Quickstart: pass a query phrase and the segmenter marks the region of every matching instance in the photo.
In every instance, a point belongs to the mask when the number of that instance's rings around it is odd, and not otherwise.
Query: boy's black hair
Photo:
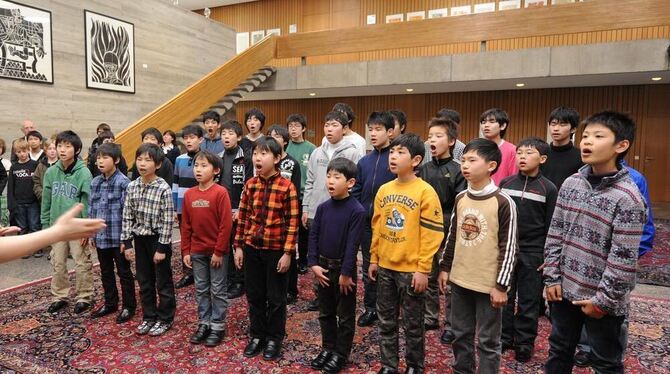
[[[233,130],[238,137],[244,136],[243,135],[243,130],[241,125],[238,121],[234,120],[229,120],[225,122],[224,122],[221,127],[221,132],[224,130]]]
[[[328,122],[329,121],[334,120],[341,124],[344,127],[349,125],[348,119],[346,114],[342,112],[334,110],[330,112],[325,116],[324,122]]]
[[[523,139],[518,143],[516,148],[517,150],[523,147],[527,147],[534,148],[538,151],[540,155],[544,155],[544,156],[548,155],[550,148],[547,142],[537,137],[530,137]]]
[[[458,139],[458,128],[456,123],[450,119],[446,117],[437,117],[439,118],[434,118],[430,120],[428,124],[428,128],[437,127],[439,126],[444,128],[450,140],[454,140],[454,141]]]
[[[338,157],[329,162],[327,169],[327,173],[331,171],[339,172],[344,175],[347,180],[351,179],[355,179],[357,175],[357,165],[352,161],[346,158]]]
[[[38,130],[34,130],[29,132],[26,134],[26,141],[30,136],[35,137],[39,139],[41,142],[44,139],[40,132],[36,131]]]
[[[220,174],[223,168],[222,161],[221,157],[207,150],[201,150],[195,155],[194,160],[195,161],[202,158],[206,159],[208,163],[212,165],[214,169],[218,169],[219,173],[214,175],[216,176]]]
[[[107,124],[105,123],[101,123],[97,126],[96,130],[96,134],[99,131],[111,131],[111,127]]]
[[[285,127],[278,124],[273,124],[267,131],[266,135],[270,136],[273,131],[280,136],[281,136],[284,141],[284,151],[285,151],[289,144],[290,140],[290,136],[288,131]]]
[[[584,131],[590,124],[600,124],[610,129],[615,134],[615,143],[625,140],[628,140],[630,144],[629,148],[617,156],[617,162],[621,161],[626,155],[632,146],[635,139],[636,125],[633,119],[627,114],[610,110],[609,110],[594,114],[584,120],[583,125]]]
[[[110,131],[107,131],[105,130],[98,135],[99,140],[100,138],[101,145],[103,141],[107,139],[115,139],[115,138],[114,134]]]
[[[495,118],[495,119],[502,128],[503,124],[507,126],[503,129],[501,129],[500,134],[501,138],[504,138],[506,132],[509,128],[510,124],[509,116],[504,110],[497,108],[492,108],[485,111],[480,117],[479,122],[480,124],[484,121],[491,117]]]
[[[340,102],[335,104],[332,109],[333,111],[337,111],[345,114],[347,118],[348,122],[347,125],[351,126],[356,117],[355,116],[354,112],[351,106],[345,103]]]
[[[268,151],[272,153],[274,157],[281,157],[282,152],[282,148],[274,138],[270,136],[263,136],[256,140],[253,148],[252,152],[257,149],[264,151]]]
[[[163,151],[159,146],[152,143],[143,143],[137,148],[135,155],[136,160],[140,155],[147,154],[149,158],[153,160],[157,167],[164,161],[165,155]]]
[[[406,114],[402,111],[398,109],[393,109],[395,110],[390,110],[389,112],[395,121],[397,121],[400,126],[401,132],[402,135],[405,132],[407,124],[407,118]]]
[[[74,132],[70,130],[66,130],[59,133],[56,137],[56,145],[61,144],[59,143],[65,142],[69,143],[73,146],[75,150],[74,154],[75,160],[82,149],[82,142],[80,137]]]
[[[446,107],[441,109],[436,113],[436,117],[439,118],[445,118],[449,119],[455,123],[457,125],[459,125],[461,120],[460,113],[457,111]]]
[[[407,148],[410,153],[411,159],[418,155],[423,159],[425,152],[425,144],[418,135],[411,133],[407,133],[401,135],[393,140],[390,145],[391,149],[397,146],[403,147]]]
[[[384,126],[386,130],[391,130],[395,128],[394,119],[390,112],[384,111],[373,111],[369,116],[367,122],[368,126],[375,124],[380,124]]]
[[[296,114],[290,114],[287,118],[286,123],[287,127],[291,122],[296,122],[300,123],[303,129],[307,127],[307,123],[306,119],[304,115],[299,113],[294,113]]]
[[[491,175],[495,174],[499,167],[502,159],[502,155],[497,144],[490,140],[483,138],[476,138],[469,142],[465,147],[463,151],[464,156],[468,152],[472,151],[476,152],[477,155],[483,158],[486,162],[495,161],[496,163],[496,167],[491,173]]]
[[[121,156],[121,150],[119,145],[112,143],[103,143],[99,145],[96,151],[96,158],[100,156],[107,156],[112,157],[115,163],[120,160]],[[104,131],[107,132],[109,131]]]
[[[246,126],[246,122],[250,119],[249,118],[253,116],[257,118],[260,122],[260,127],[261,131],[264,126],[266,118],[264,114],[260,109],[256,108],[250,108],[245,114],[244,121]]]
[[[571,130],[577,128],[580,119],[580,115],[578,111],[573,108],[561,107],[557,107],[551,112],[547,120],[548,124],[549,123],[554,120],[556,120],[559,122],[570,123]]]
[[[177,136],[175,132],[171,130],[167,130],[163,132],[163,137],[165,134],[169,134],[172,138],[172,144],[173,146],[177,146]]]
[[[199,138],[203,138],[204,136],[204,131],[202,127],[198,125],[192,124],[185,126],[182,130],[182,138],[186,137],[188,135],[195,135]]]
[[[216,123],[220,123],[220,114],[215,111],[208,111],[203,114],[203,124],[208,120],[210,119],[215,121]]]
[[[161,132],[156,128],[155,127],[151,127],[146,129],[141,133],[141,140],[143,141],[145,136],[147,135],[151,135],[155,137],[157,139],[158,143],[162,145],[163,144],[163,140]]]

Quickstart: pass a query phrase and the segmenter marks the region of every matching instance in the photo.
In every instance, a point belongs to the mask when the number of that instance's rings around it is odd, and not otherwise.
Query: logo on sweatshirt
[[[399,212],[396,208],[392,208],[391,217],[386,216],[386,227],[391,230],[395,231],[399,231],[404,228],[405,218],[403,214]]]
[[[194,208],[209,208],[210,206],[210,202],[207,200],[201,199],[197,199],[199,200],[194,200],[191,205],[193,209]]]
[[[467,247],[480,245],[488,233],[488,225],[486,220],[482,214],[476,209],[466,208],[463,213],[462,219],[460,221],[460,235],[462,244]]]

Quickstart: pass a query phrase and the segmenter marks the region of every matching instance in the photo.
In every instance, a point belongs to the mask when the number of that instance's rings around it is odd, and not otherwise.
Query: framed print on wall
[[[135,70],[134,47],[134,24],[87,10],[84,10],[85,21],[86,73],[86,87],[90,88],[130,93],[135,93]]]
[[[53,65],[51,12],[46,10],[25,5],[11,1],[0,0],[0,78],[16,79],[34,82],[53,84]]]

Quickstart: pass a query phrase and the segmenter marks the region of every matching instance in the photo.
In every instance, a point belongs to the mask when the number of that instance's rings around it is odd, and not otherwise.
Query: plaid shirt
[[[136,236],[143,236],[158,235],[159,248],[156,250],[162,254],[172,249],[171,248],[174,209],[170,186],[162,178],[158,177],[146,185],[140,177],[128,185],[123,215],[121,239],[124,243],[126,248],[133,248],[132,239]]]
[[[89,205],[88,217],[93,218],[100,218],[104,220],[107,226],[94,236],[95,242],[97,248],[116,248],[120,247],[120,243],[123,207],[127,189],[130,180],[118,170],[107,180],[104,175],[100,175],[94,178],[91,182],[91,191]]]
[[[234,242],[236,248],[242,248],[244,243],[257,249],[272,250],[281,250],[292,253],[295,249],[299,218],[299,206],[297,192],[291,181],[277,173],[268,179],[257,176],[250,179],[246,184],[239,207],[238,223]]]

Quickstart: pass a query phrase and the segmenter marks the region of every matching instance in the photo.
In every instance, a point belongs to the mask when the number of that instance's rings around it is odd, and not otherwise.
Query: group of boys
[[[371,112],[366,123],[373,150],[367,154],[352,126],[355,116],[350,106],[339,103],[324,117],[324,138],[318,148],[304,139],[306,119],[297,113],[288,117],[286,126],[272,125],[263,137],[265,115],[255,107],[245,114],[247,137],[237,121],[222,122],[215,111],[204,114],[204,127],[190,124],[181,131],[186,151],[171,165],[160,146],[163,138],[157,129],[144,130],[132,170],[138,177],[131,182],[119,168],[121,150],[114,143],[100,143],[94,155],[100,175],[94,178],[78,158],[82,141],[69,130],[55,137],[59,160],[45,172],[41,206],[44,227],[77,201],[88,205],[88,216],[104,218],[108,226],[92,239],[101,263],[105,303],[92,314],[96,318],[115,312],[119,301],[114,274],[114,263],[121,279],[123,307],[116,319],[120,324],[132,318],[136,307],[130,261],[136,261],[143,315],[137,334],[161,335],[171,328],[177,307],[170,263],[174,214],[180,222],[182,261],[186,275],[176,284],[179,288],[195,282],[199,321],[190,343],[216,346],[224,338],[228,299],[246,294],[249,305],[250,338],[243,352],[247,358],[262,354],[265,360],[279,359],[286,330],[287,304],[297,300],[297,275],[312,269],[316,298],[309,306],[319,311],[323,348],[309,365],[328,374],[344,369],[351,353],[356,324],[357,256],[360,246],[363,260],[364,309],[357,326],[370,326],[379,320],[381,373],[396,373],[399,365],[399,323],[404,324],[406,373],[424,372],[424,332],[439,328],[440,291],[446,295],[443,343],[453,345],[455,373],[475,372],[475,333],[481,372],[499,372],[501,352],[513,348],[518,362],[531,360],[545,288],[553,325],[546,371],[553,373],[570,372],[575,360],[574,352],[584,325],[584,339],[590,346],[588,361],[598,371],[621,372],[630,292],[634,286],[638,248],[651,248],[652,232],[641,242],[644,227],[653,229],[647,195],[643,197],[623,159],[634,139],[635,125],[627,115],[604,111],[584,121],[580,151],[570,141],[579,124],[579,114],[571,108],[557,108],[548,117],[551,145],[538,138],[525,138],[516,146],[504,140],[511,120],[502,109],[489,109],[480,116],[483,137],[465,144],[458,140],[460,115],[445,107],[429,123],[426,143],[415,134],[403,134],[408,122],[401,111]],[[51,313],[67,305],[66,259],[68,246],[77,266],[77,314],[89,308],[93,301],[90,256],[86,240],[54,244]]]

